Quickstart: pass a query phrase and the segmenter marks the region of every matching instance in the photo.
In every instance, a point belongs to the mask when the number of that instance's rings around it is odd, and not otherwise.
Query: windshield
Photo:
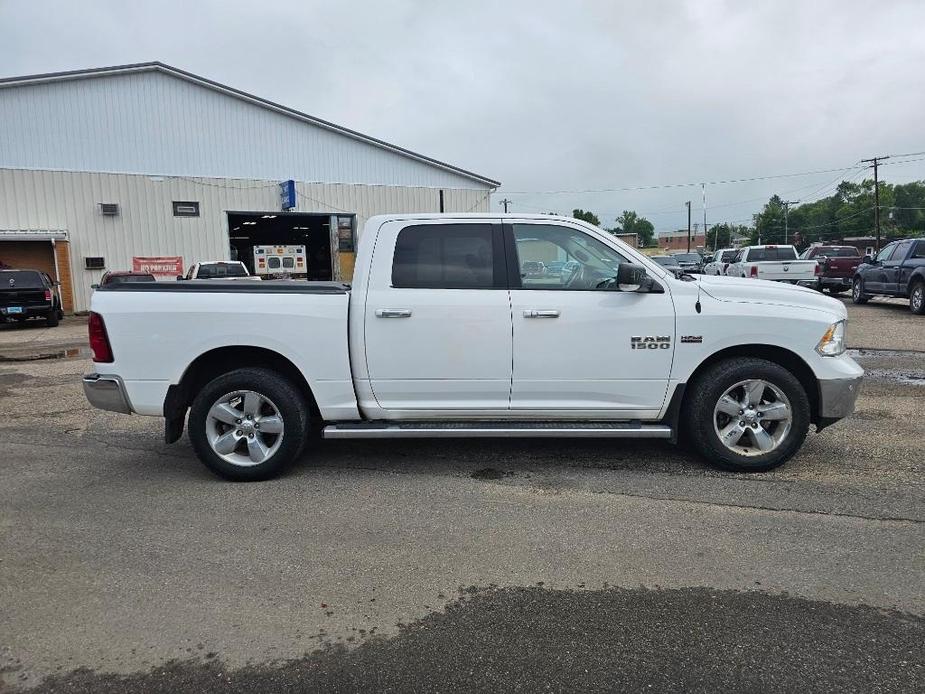
[[[664,266],[676,266],[677,264],[676,260],[671,256],[652,256],[650,259]]]
[[[680,254],[677,254],[672,257],[679,262],[700,262],[701,258],[699,254],[695,253],[684,253]]]
[[[0,271],[0,290],[4,289],[21,288],[43,288],[44,286],[40,273],[35,271]]]
[[[719,262],[728,263],[733,262],[738,254],[738,251],[733,250],[731,251],[723,251]]]

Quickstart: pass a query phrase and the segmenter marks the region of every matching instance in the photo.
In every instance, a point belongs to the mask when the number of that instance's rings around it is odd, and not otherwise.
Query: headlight
[[[845,352],[845,328],[846,322],[843,320],[830,325],[815,348],[818,353],[823,356],[837,356]]]

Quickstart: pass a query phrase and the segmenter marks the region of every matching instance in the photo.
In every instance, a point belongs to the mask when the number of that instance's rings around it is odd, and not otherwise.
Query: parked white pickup
[[[89,325],[96,372],[84,377],[88,400],[104,409],[165,417],[167,442],[180,438],[186,421],[195,452],[210,469],[230,479],[251,480],[272,477],[312,444],[308,432],[319,429],[326,438],[425,437],[639,437],[677,439],[682,428],[693,447],[716,466],[738,470],[766,470],[787,460],[800,446],[811,422],[821,428],[851,413],[863,370],[843,352],[846,309],[841,302],[807,289],[726,277],[678,277],[607,233],[578,220],[547,215],[385,215],[370,219],[360,239],[353,285],[291,281],[139,283],[100,288],[93,295]],[[556,272],[531,272],[540,263]]]
[[[791,245],[761,245],[742,248],[737,257],[728,267],[726,271],[727,276],[769,280],[795,284],[804,283],[809,284],[816,281],[819,268],[815,260],[799,260],[795,247]]]

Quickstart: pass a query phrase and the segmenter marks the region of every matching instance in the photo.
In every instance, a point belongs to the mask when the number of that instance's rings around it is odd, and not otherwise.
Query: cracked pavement
[[[782,468],[759,476],[714,471],[684,451],[663,442],[564,440],[318,442],[291,474],[268,483],[244,485],[216,481],[195,459],[186,438],[171,447],[162,443],[161,420],[95,412],[84,402],[78,376],[90,367],[82,358],[0,363],[0,687],[63,691],[447,690],[549,689],[769,690],[913,691],[922,689],[925,595],[925,490],[921,449],[921,406],[925,399],[925,353],[908,352],[896,333],[867,326],[874,305],[849,310],[870,344],[858,358],[871,371],[853,417],[809,438],[799,455]]]

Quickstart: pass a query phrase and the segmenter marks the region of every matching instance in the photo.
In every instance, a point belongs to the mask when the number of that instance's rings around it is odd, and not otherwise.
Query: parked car
[[[650,259],[670,271],[677,277],[685,272],[675,259],[674,256],[668,255],[652,255]]]
[[[872,296],[888,296],[908,298],[911,312],[925,316],[925,238],[896,241],[886,246],[872,259],[858,267],[853,278],[852,295],[854,303],[861,304],[866,303]]]
[[[743,248],[725,272],[729,276],[777,281],[795,284],[815,282],[819,271],[817,261],[799,260],[794,245],[758,245]]]
[[[53,280],[45,273],[37,270],[17,269],[0,269],[0,318],[4,321],[24,321],[31,318],[43,318],[48,327],[56,327],[63,316],[57,282]]]
[[[820,291],[827,290],[834,294],[840,293],[850,289],[855,272],[862,260],[859,251],[853,246],[823,246],[812,246],[801,254],[800,258],[806,260],[815,260],[819,265],[819,271],[815,281],[808,281],[805,286],[810,286]]]
[[[149,273],[128,271],[111,271],[105,273],[98,284],[90,285],[94,290],[101,286],[106,286],[114,284],[141,282],[156,282],[155,276]]]
[[[309,432],[317,427],[325,438],[543,437],[656,438],[676,440],[682,426],[694,448],[717,467],[746,471],[766,470],[782,464],[800,448],[811,422],[820,430],[852,412],[863,370],[845,353],[846,306],[816,292],[762,282],[703,276],[683,280],[606,232],[576,219],[540,215],[495,217],[409,214],[372,217],[360,238],[353,285],[282,280],[257,286],[244,282],[137,283],[102,287],[92,296],[89,326],[95,372],[84,377],[84,390],[92,405],[113,411],[165,417],[166,442],[177,441],[187,419],[193,449],[215,473],[236,480],[264,479],[277,474],[311,444]],[[539,242],[553,245],[579,267],[566,281],[524,284],[518,252]]]
[[[680,266],[683,271],[693,274],[700,274],[703,268],[704,260],[700,254],[695,252],[689,253],[677,253],[672,256],[673,260]]]
[[[251,280],[262,281],[259,276],[251,275],[242,261],[205,261],[193,264],[189,269],[185,277],[177,276],[178,280],[208,279],[213,280]]]
[[[703,274],[718,276],[725,275],[727,267],[736,257],[739,249],[727,248],[715,251],[703,268]]]

